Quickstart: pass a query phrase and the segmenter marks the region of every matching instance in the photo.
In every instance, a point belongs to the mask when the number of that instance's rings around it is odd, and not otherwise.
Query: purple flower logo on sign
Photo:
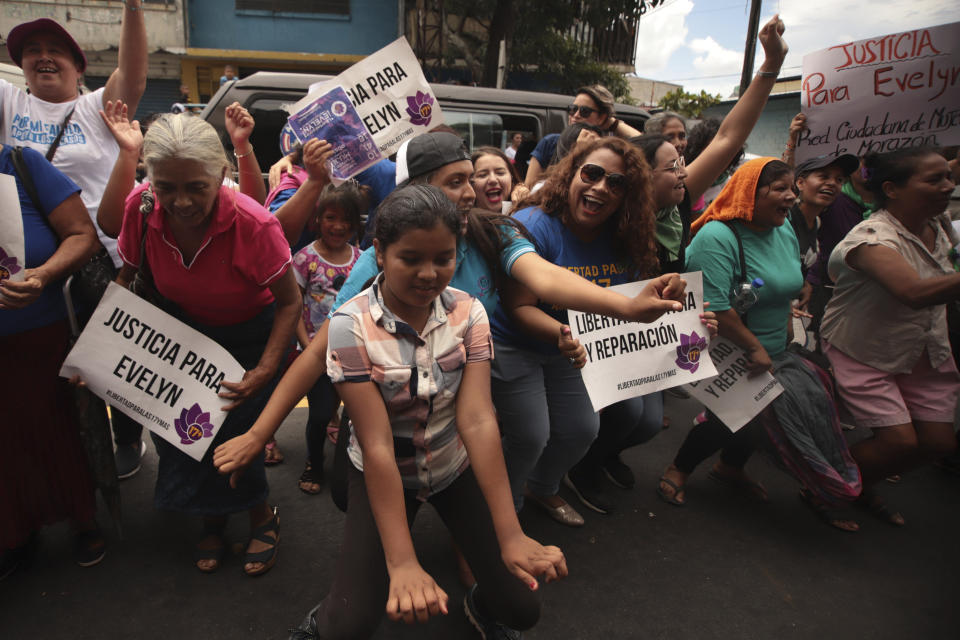
[[[411,124],[422,126],[427,126],[431,120],[434,101],[434,98],[428,93],[417,91],[416,96],[407,97],[408,106],[406,111],[410,117]]]
[[[181,439],[181,444],[188,445],[200,440],[205,437],[212,437],[214,426],[209,422],[210,416],[209,412],[204,412],[196,402],[190,409],[183,409],[179,418],[174,420],[174,425],[177,433]]]
[[[677,358],[675,362],[677,366],[692,373],[698,369],[699,365],[699,361],[703,352],[707,350],[707,342],[705,337],[701,337],[695,331],[690,334],[680,334],[680,340],[681,344],[676,348],[677,352]]]
[[[332,104],[331,108],[331,112],[335,115],[339,117],[344,116],[347,112],[347,108],[345,104],[341,101],[337,101]]]
[[[1,246],[0,248],[0,282],[19,272],[21,268],[18,264],[16,256],[9,256]]]

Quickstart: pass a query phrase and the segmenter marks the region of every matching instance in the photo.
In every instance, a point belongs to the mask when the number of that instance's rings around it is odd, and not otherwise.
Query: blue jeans
[[[562,477],[582,458],[596,437],[600,426],[599,415],[594,412],[579,371],[562,355],[545,355],[498,342],[495,346],[495,358],[492,368],[492,393],[502,430],[504,455],[515,506],[519,511],[523,504],[524,483],[534,494],[546,496],[557,494]]]

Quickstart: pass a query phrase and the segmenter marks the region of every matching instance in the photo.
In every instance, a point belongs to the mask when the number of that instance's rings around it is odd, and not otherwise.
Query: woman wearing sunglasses
[[[572,103],[567,107],[568,125],[583,123],[598,127],[609,134],[625,139],[640,135],[639,131],[615,117],[614,97],[606,87],[598,84],[579,88]],[[554,163],[555,153],[560,134],[550,134],[541,139],[531,155],[525,183],[531,189],[540,179],[547,167]]]
[[[594,412],[578,369],[586,362],[585,350],[570,335],[566,310],[543,302],[517,281],[507,281],[491,324],[496,345],[492,384],[494,399],[502,425],[504,453],[516,508],[520,508],[526,494],[558,521],[569,526],[582,526],[584,519],[557,494],[561,480],[592,444],[602,420],[613,419],[638,423],[642,418],[642,402],[626,401],[605,410],[602,416]],[[619,139],[608,137],[578,146],[558,164],[541,188],[525,202],[531,206],[513,215],[528,229],[542,258],[566,268],[602,286],[613,286],[658,274],[654,236],[654,209],[649,194],[650,170],[635,147]],[[662,279],[663,297],[668,299],[684,286],[679,279]],[[607,512],[609,505],[591,504],[598,511]],[[662,312],[656,312],[644,321],[654,321]]]

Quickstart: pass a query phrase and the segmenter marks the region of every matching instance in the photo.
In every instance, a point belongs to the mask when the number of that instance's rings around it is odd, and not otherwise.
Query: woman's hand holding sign
[[[671,311],[678,311],[683,308],[681,303],[685,294],[686,283],[677,273],[669,273],[650,280],[640,293],[632,299],[633,310],[630,318],[635,321],[647,323],[655,321],[665,313]]]
[[[0,309],[20,309],[25,307],[37,300],[45,287],[47,282],[45,274],[41,268],[26,269],[24,280],[17,282],[7,279],[0,282]]]
[[[262,387],[270,381],[276,372],[264,366],[259,365],[254,368],[246,371],[241,382],[230,382],[224,381],[219,385],[226,391],[221,391],[217,396],[234,401],[221,409],[225,411],[230,411],[238,406],[249,397],[256,394]]]
[[[569,361],[574,368],[582,368],[586,362],[586,349],[580,344],[579,340],[573,338],[569,325],[562,325],[560,329],[560,333],[558,341],[558,347],[560,351]]]

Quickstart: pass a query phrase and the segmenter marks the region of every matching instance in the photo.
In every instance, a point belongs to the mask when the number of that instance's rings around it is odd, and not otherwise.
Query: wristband
[[[779,72],[769,71],[763,71],[761,70],[756,72],[759,77],[777,79],[779,75]]]
[[[794,144],[792,144],[788,141],[785,146],[786,149],[790,150],[794,150],[796,145]]]
[[[121,0],[121,1],[130,11],[134,12],[138,11],[142,8],[133,6],[130,5],[127,0]]]
[[[249,150],[246,152],[241,154],[237,154],[236,150],[234,150],[233,155],[234,155],[236,159],[241,159],[245,157],[249,156],[253,154],[253,147],[251,146]]]

